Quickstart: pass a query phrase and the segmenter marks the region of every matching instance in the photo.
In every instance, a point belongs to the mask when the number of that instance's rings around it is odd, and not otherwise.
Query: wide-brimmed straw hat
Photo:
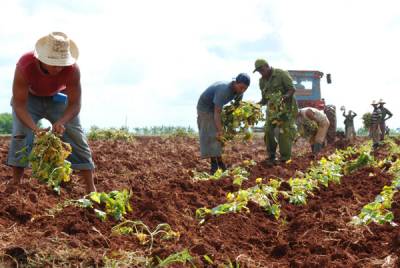
[[[378,104],[374,99],[371,104],[372,105],[377,105]]]
[[[75,43],[65,34],[61,32],[53,32],[48,35],[41,38],[37,41],[35,46],[34,55],[37,59],[46,64],[54,66],[68,66],[73,65],[76,61],[79,55],[79,51]]]
[[[382,100],[384,99],[380,99],[378,103],[380,104],[384,104],[386,103]]]

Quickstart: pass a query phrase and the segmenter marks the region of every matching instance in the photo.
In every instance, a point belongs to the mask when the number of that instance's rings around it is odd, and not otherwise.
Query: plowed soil
[[[233,213],[210,218],[201,226],[195,218],[196,209],[202,207],[213,207],[224,202],[227,193],[238,189],[229,178],[213,181],[192,181],[192,170],[207,171],[209,167],[208,162],[199,158],[198,140],[192,138],[138,137],[134,142],[112,141],[99,141],[90,143],[96,167],[96,185],[99,191],[130,189],[133,194],[131,201],[133,211],[125,217],[131,220],[141,220],[153,230],[159,223],[167,223],[182,236],[176,241],[163,241],[156,239],[151,250],[146,246],[140,245],[135,236],[116,236],[111,234],[111,228],[118,223],[112,220],[101,222],[91,210],[69,206],[51,216],[48,211],[65,200],[81,198],[84,194],[84,185],[77,175],[73,175],[71,183],[64,185],[60,197],[45,185],[30,177],[28,171],[21,185],[14,186],[9,183],[13,172],[5,165],[9,138],[0,138],[0,267],[21,267],[101,267],[111,263],[107,259],[119,259],[120,267],[133,267],[134,260],[141,256],[165,258],[171,254],[187,249],[194,258],[193,263],[197,267],[224,267],[230,263],[242,267],[382,267],[399,267],[400,233],[398,226],[371,224],[367,227],[356,228],[348,223],[365,204],[371,202],[384,186],[390,184],[392,177],[381,169],[364,168],[348,176],[343,176],[341,183],[317,190],[305,206],[294,206],[283,200],[281,220],[276,220],[255,204],[250,203],[250,213]],[[305,172],[313,160],[307,143],[300,141],[295,144],[292,162],[270,167],[265,162],[265,148],[261,139],[255,139],[252,143],[228,145],[223,156],[228,165],[240,164],[243,160],[253,159],[258,163],[250,169],[250,179],[243,184],[243,188],[254,186],[256,177],[270,178],[275,177],[289,179],[297,170]],[[400,196],[396,195],[392,210],[395,216],[395,222],[400,222]],[[329,155],[335,150],[332,145],[323,150],[323,155]],[[388,155],[383,147],[377,154],[378,159]],[[205,260],[204,254],[211,258],[213,265]],[[337,147],[347,146],[344,142],[337,142]],[[176,264],[170,267],[183,267]]]

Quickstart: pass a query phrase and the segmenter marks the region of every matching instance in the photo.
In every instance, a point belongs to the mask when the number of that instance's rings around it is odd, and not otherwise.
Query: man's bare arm
[[[26,126],[36,132],[40,129],[36,125],[31,116],[28,112],[27,108],[29,85],[23,77],[20,71],[16,67],[15,71],[12,90],[13,90],[13,98],[12,102],[13,108],[17,116],[22,123]]]

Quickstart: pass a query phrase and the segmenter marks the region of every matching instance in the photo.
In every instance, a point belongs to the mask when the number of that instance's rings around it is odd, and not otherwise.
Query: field
[[[72,177],[72,182],[64,184],[59,196],[46,186],[26,175],[22,184],[16,187],[9,184],[12,174],[10,168],[4,165],[6,159],[9,137],[0,137],[0,267],[194,267],[383,267],[399,267],[400,235],[399,227],[390,224],[355,226],[350,223],[352,217],[359,214],[364,205],[373,201],[386,185],[390,185],[394,178],[385,166],[367,165],[347,175],[342,176],[340,183],[329,183],[329,187],[321,186],[308,196],[306,205],[295,205],[279,196],[280,210],[279,220],[269,214],[255,202],[247,203],[248,211],[206,217],[202,225],[196,217],[196,209],[203,207],[211,208],[226,202],[227,193],[239,191],[239,186],[232,183],[232,178],[228,176],[219,180],[193,180],[193,170],[208,171],[208,162],[199,158],[198,140],[188,137],[138,137],[132,141],[92,141],[91,146],[96,166],[96,184],[99,191],[130,189],[132,193],[130,204],[133,210],[124,217],[133,221],[140,220],[152,231],[160,224],[166,223],[181,236],[166,240],[155,234],[153,243],[141,243],[136,235],[114,235],[111,228],[119,223],[111,218],[105,221],[98,219],[93,210],[74,206],[59,206],[67,200],[78,199],[84,196],[84,186],[75,173]],[[281,178],[285,181],[301,172],[305,173],[315,160],[311,157],[309,146],[302,140],[295,144],[292,162],[269,168],[265,163],[265,150],[261,138],[256,138],[252,143],[227,145],[224,157],[229,166],[240,165],[245,160],[253,160],[257,163],[249,169],[248,180],[243,181],[241,188],[245,189],[256,185],[256,178]],[[168,266],[167,257],[185,250],[193,257],[186,264],[174,263]],[[394,195],[391,210],[394,216],[393,222],[400,222],[400,195]],[[384,145],[374,155],[377,161],[389,157],[390,150]],[[327,156],[334,153],[334,147],[330,146],[322,152]],[[290,190],[289,184],[285,182],[280,185],[280,190]],[[336,147],[347,147],[340,140]],[[357,146],[365,141],[357,140]],[[356,159],[356,153],[349,158]]]

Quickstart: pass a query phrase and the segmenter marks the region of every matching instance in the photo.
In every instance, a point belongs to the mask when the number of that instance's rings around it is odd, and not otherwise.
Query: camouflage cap
[[[255,62],[255,68],[253,72],[253,73],[257,71],[258,71],[258,69],[265,65],[268,65],[268,62],[266,60],[262,59],[257,59]]]

